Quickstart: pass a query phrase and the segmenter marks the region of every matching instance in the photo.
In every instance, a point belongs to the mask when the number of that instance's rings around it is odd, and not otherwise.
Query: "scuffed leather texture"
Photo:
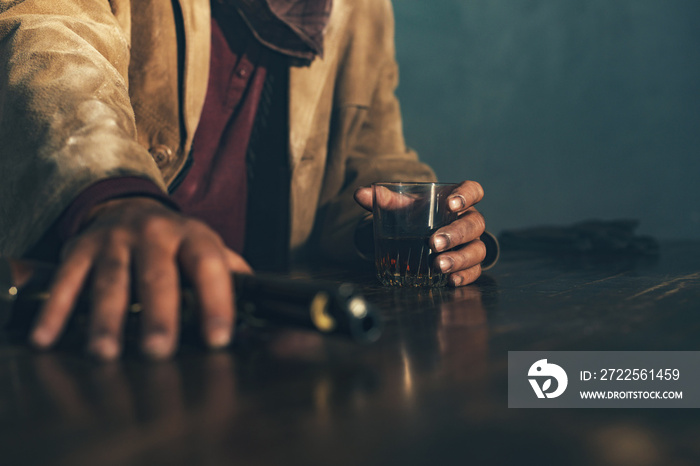
[[[0,255],[20,255],[33,244],[81,190],[99,180],[116,176],[140,176],[157,182],[164,190],[185,163],[205,98],[208,72],[210,36],[209,0],[145,0],[132,3],[128,0],[27,0],[0,2],[0,170],[4,178],[0,188]],[[302,251],[311,243],[333,258],[346,259],[357,257],[352,240],[354,229],[364,213],[351,197],[356,188],[377,181],[405,180],[426,181],[435,179],[433,172],[405,147],[398,103],[394,94],[397,81],[393,36],[393,19],[390,0],[335,0],[326,35],[324,58],[290,71],[290,162],[292,178],[289,202],[291,227],[290,250]]]
[[[136,126],[128,92],[129,43],[107,0],[74,0],[70,1],[25,0],[0,2],[0,145],[0,255],[21,255],[33,244],[80,191],[100,179],[117,176],[139,176],[148,178],[164,187],[160,172],[147,150],[136,142]]]

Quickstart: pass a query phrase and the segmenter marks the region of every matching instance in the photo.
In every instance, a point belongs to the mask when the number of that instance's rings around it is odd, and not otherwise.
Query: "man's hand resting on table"
[[[86,228],[66,244],[62,252],[62,261],[50,290],[50,295],[39,316],[31,335],[32,342],[41,349],[51,346],[60,335],[82,289],[86,287],[90,291],[91,313],[88,340],[88,351],[103,359],[114,359],[121,351],[121,333],[130,300],[132,285],[143,308],[142,351],[153,358],[166,358],[176,350],[178,336],[181,274],[191,282],[199,299],[204,340],[213,348],[228,345],[232,335],[235,313],[233,292],[230,271],[251,272],[250,266],[238,255],[226,247],[218,235],[202,222],[186,217],[152,199],[135,197],[109,201],[99,206],[92,212]]]
[[[485,222],[483,217],[476,209],[474,205],[481,201],[484,195],[483,189],[479,183],[472,181],[464,181],[448,196],[448,203],[449,209],[458,214],[458,218],[452,223],[437,230],[430,238],[430,246],[433,251],[440,253],[436,258],[435,266],[445,273],[449,273],[450,283],[455,286],[466,285],[476,280],[481,275],[481,262],[486,258],[486,247],[479,237],[485,232]],[[372,211],[372,187],[361,187],[355,193],[355,198],[358,203],[367,210]]]

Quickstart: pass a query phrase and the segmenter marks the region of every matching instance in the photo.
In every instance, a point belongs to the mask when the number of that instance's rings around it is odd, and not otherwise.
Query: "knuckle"
[[[465,244],[478,238],[483,232],[485,226],[482,215],[476,213],[469,213],[468,215],[454,223],[449,229],[445,231],[445,235],[449,238],[450,247],[454,247]]]
[[[215,248],[223,250],[226,246],[220,236],[206,224],[196,219],[187,219],[185,226],[185,231],[190,238],[195,237],[201,241],[205,241],[215,246]]]
[[[475,230],[478,237],[485,231],[486,225],[485,219],[483,215],[478,211],[474,211],[470,216],[471,216]]]
[[[88,257],[93,257],[100,244],[99,240],[97,236],[88,232],[76,235],[69,239],[64,245],[61,250],[61,261],[64,262],[80,260],[84,260]]]
[[[187,218],[184,223],[185,227],[190,231],[194,232],[198,234],[207,234],[210,230],[208,226],[205,223],[193,218]]]
[[[119,255],[109,255],[101,258],[95,263],[92,281],[92,289],[99,292],[110,289],[114,287],[123,285],[127,275],[126,270],[129,265],[128,259]]]
[[[454,286],[464,286],[472,283],[478,279],[481,274],[481,268],[480,263],[467,269],[451,274],[451,280]]]
[[[139,281],[143,287],[151,289],[161,289],[167,287],[170,280],[170,275],[164,267],[150,267],[143,271],[139,277]]]
[[[473,282],[479,278],[482,272],[480,263],[478,264],[473,267],[469,269],[469,283]]]
[[[210,277],[225,272],[226,268],[223,258],[218,254],[211,252],[201,253],[194,259],[193,268],[193,273],[198,276]]]
[[[472,186],[474,191],[475,197],[479,202],[484,197],[485,193],[483,188],[481,184],[477,182],[472,182],[473,184]]]
[[[111,248],[125,244],[130,243],[130,236],[128,232],[124,229],[120,228],[112,228],[103,233],[102,242],[103,248]]]
[[[485,244],[480,240],[475,240],[474,243],[475,257],[478,263],[480,264],[486,257],[487,252]]]
[[[116,277],[104,274],[99,274],[94,277],[90,288],[93,303],[98,303],[102,306],[109,305],[109,300],[113,298],[113,293],[110,292],[118,286],[122,284],[123,280],[115,280]],[[109,295],[109,299],[104,298]]]
[[[478,264],[466,270],[462,274],[462,285],[470,284],[477,280],[481,274],[481,268],[480,264]]]
[[[98,276],[102,276],[107,275],[111,277],[116,274],[121,272],[129,266],[128,258],[121,255],[108,255],[99,259],[95,266]]]
[[[147,238],[161,238],[169,234],[172,234],[174,230],[174,226],[172,220],[159,216],[152,216],[145,220],[144,220],[140,227],[140,234]]]
[[[468,233],[467,228],[462,227],[455,230],[450,242],[452,247],[456,247],[457,246],[465,243],[468,239]]]

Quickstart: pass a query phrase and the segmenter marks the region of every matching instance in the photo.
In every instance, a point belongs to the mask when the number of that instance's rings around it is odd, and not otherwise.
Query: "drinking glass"
[[[378,277],[384,286],[423,287],[437,287],[446,286],[447,276],[441,272],[434,262],[437,254],[430,249],[429,238],[438,229],[454,221],[458,216],[448,209],[447,198],[457,186],[456,184],[420,182],[382,182],[373,184],[373,221],[375,248],[375,259]]]

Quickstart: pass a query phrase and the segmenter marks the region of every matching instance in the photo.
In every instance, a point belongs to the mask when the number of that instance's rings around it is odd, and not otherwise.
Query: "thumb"
[[[367,210],[371,212],[373,206],[372,191],[372,187],[361,187],[356,190],[354,194],[354,198],[358,204]]]
[[[225,248],[224,252],[227,265],[231,271],[236,272],[248,274],[252,274],[253,270],[247,262],[242,257],[231,250],[227,248]]]

